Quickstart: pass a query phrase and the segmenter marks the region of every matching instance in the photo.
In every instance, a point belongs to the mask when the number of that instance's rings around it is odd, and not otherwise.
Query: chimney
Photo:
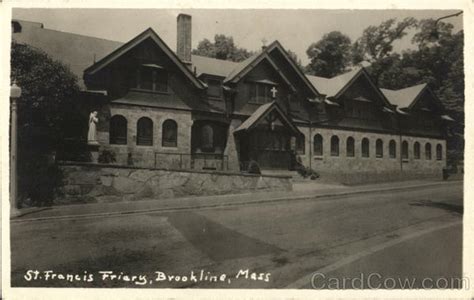
[[[181,61],[190,67],[191,67],[191,51],[192,33],[191,16],[186,14],[179,14],[177,18],[177,54]]]

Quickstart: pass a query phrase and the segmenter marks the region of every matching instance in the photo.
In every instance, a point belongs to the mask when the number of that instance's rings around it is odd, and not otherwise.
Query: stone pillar
[[[239,120],[234,120],[236,119],[232,120],[229,126],[227,139],[227,143],[224,151],[224,155],[226,155],[228,159],[228,170],[231,171],[240,171],[239,156],[239,146],[238,142],[235,138],[234,134],[234,130],[239,127],[242,122]]]
[[[96,163],[98,163],[99,151],[99,144],[88,144],[88,147],[91,159],[91,162]]]
[[[17,183],[17,100],[21,95],[21,88],[14,83],[10,90],[11,106],[11,124],[10,143],[11,141],[10,150],[10,208],[11,206],[10,215],[14,216],[18,214],[18,207],[20,206],[18,202],[17,191],[18,186]]]

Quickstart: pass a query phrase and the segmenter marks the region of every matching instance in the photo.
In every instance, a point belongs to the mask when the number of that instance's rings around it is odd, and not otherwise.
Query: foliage
[[[385,58],[385,65],[374,73],[379,73],[379,86],[392,89],[398,89],[422,83],[428,83],[434,92],[441,101],[449,114],[457,121],[450,126],[447,139],[448,145],[448,163],[455,163],[463,160],[464,136],[464,75],[463,52],[463,31],[452,33],[453,25],[428,19],[419,21],[419,30],[414,36],[412,41],[417,45],[419,49],[406,51],[401,55],[395,54],[390,57],[390,61]],[[381,67],[381,63],[374,63],[369,70],[373,72],[375,68]]]
[[[67,67],[49,57],[43,51],[13,42],[11,50],[11,77],[22,89],[22,96],[17,100],[18,106],[18,182],[20,197],[29,197],[34,204],[39,205],[50,203],[54,187],[57,182],[56,169],[48,164],[47,157],[57,149],[69,127],[68,122],[73,114],[71,110],[73,100],[79,91],[76,78]]]
[[[301,158],[298,156],[296,158],[295,166],[295,170],[304,178],[308,178],[308,177],[312,180],[314,180],[320,177],[319,173],[312,169],[303,165],[302,162]]]
[[[352,45],[352,63],[355,65],[360,64],[364,61],[372,65],[370,68],[371,74],[377,84],[381,72],[386,64],[386,59],[391,56],[394,42],[401,39],[407,34],[407,30],[417,25],[416,19],[412,18],[406,18],[399,22],[396,22],[396,19],[390,19],[383,22],[377,26],[369,26],[364,30],[362,36]]]
[[[248,173],[253,174],[261,174],[261,170],[258,163],[256,161],[252,160],[249,162],[248,169]]]
[[[350,38],[338,31],[334,31],[324,35],[322,39],[315,43],[312,43],[308,48],[306,52],[310,61],[310,62],[306,68],[307,73],[318,76],[329,78],[344,73],[350,61],[351,50],[351,42]]]
[[[224,34],[216,34],[214,37],[214,43],[207,39],[205,39],[199,42],[197,48],[192,50],[192,54],[203,56],[224,60],[228,60],[236,62],[242,61],[246,59],[254,54],[254,52],[246,50],[247,49],[237,47],[234,43],[233,37],[222,35]]]
[[[104,164],[112,163],[116,162],[116,156],[115,152],[105,149],[99,154],[98,161],[100,163],[106,163]]]
[[[303,73],[305,70],[305,69],[302,64],[301,59],[299,59],[296,53],[288,49],[287,52],[288,55],[299,68]]]

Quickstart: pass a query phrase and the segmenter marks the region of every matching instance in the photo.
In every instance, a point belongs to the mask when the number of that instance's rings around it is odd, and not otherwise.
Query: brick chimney
[[[177,18],[177,54],[181,61],[190,67],[191,67],[191,53],[192,31],[191,16],[186,14],[179,14]]]

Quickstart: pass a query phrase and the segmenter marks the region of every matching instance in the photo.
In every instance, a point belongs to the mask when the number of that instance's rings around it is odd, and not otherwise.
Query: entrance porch
[[[242,170],[246,170],[250,161],[256,161],[261,169],[266,170],[293,170],[296,162],[295,154],[296,138],[302,135],[297,128],[283,112],[275,102],[271,102],[261,106],[246,120],[235,130],[235,135],[239,142],[239,158]]]

